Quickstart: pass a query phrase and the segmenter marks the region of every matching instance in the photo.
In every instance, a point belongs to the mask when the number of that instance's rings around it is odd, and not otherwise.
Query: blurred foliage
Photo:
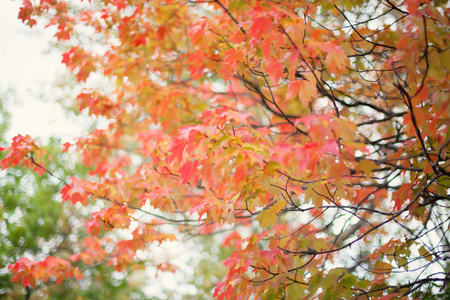
[[[227,271],[222,262],[224,260],[231,255],[234,249],[230,247],[225,248],[220,246],[220,240],[218,236],[204,236],[198,241],[201,252],[200,258],[195,264],[191,264],[194,266],[194,276],[192,276],[189,283],[196,287],[198,293],[190,299],[204,300],[205,299],[212,299],[216,283],[220,281],[226,275]]]
[[[69,280],[62,285],[57,285],[51,281],[47,284],[38,284],[34,290],[28,288],[24,290],[22,286],[12,282],[7,266],[24,256],[39,260],[49,256],[56,256],[65,257],[79,250],[86,235],[83,223],[89,210],[74,207],[68,203],[62,204],[59,194],[62,184],[57,179],[45,174],[41,177],[27,169],[18,168],[1,171],[0,176],[0,299],[50,299],[141,299],[145,298],[141,289],[143,276],[124,276],[103,264],[90,268],[82,267],[85,279],[77,283]],[[61,178],[66,178],[74,174],[82,175],[87,173],[87,169],[77,162],[78,158],[66,153],[61,153],[61,146],[58,140],[51,138],[45,146],[53,160],[44,162],[46,166]],[[10,141],[5,141],[4,137],[8,127],[10,116],[5,106],[12,92],[2,92],[0,96],[0,146],[6,146]],[[0,153],[0,160],[4,157],[6,153]]]
[[[51,281],[47,284],[37,284],[35,289],[25,289],[19,284],[11,282],[11,275],[7,266],[24,256],[39,260],[49,256],[59,256],[65,258],[81,249],[83,240],[86,235],[84,224],[90,213],[89,209],[76,207],[68,203],[62,204],[59,194],[63,184],[48,174],[40,176],[25,168],[10,168],[0,172],[0,299],[124,299],[147,299],[141,288],[159,282],[147,282],[148,277],[144,274],[145,270],[135,270],[128,272],[119,273],[102,263],[91,268],[81,265],[85,279],[78,282],[71,280],[66,281],[60,286]],[[233,249],[219,247],[218,236],[196,236],[186,244],[181,246],[193,251],[197,255],[190,255],[187,264],[192,266],[187,273],[183,268],[178,270],[180,284],[189,286],[195,291],[195,296],[187,294],[178,289],[172,290],[162,290],[162,294],[154,299],[212,299],[215,284],[227,273],[221,261],[230,255]],[[52,138],[43,146],[54,160],[45,160],[45,166],[60,178],[67,178],[75,174],[79,176],[87,174],[88,169],[78,162],[77,157],[67,153],[61,153],[60,141]],[[10,119],[6,103],[14,92],[8,91],[0,94],[0,146],[6,147],[10,142],[4,139]],[[0,160],[7,154],[0,152]],[[189,249],[191,243],[195,248]]]

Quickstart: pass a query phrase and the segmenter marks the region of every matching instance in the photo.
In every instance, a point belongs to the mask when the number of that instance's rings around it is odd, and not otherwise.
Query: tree
[[[228,272],[215,288],[214,295],[219,299],[247,299],[251,297],[293,299],[317,297],[327,299],[350,298],[407,298],[417,293],[443,291],[449,280],[449,165],[449,26],[447,1],[256,1],[101,0],[74,7],[62,0],[24,1],[19,16],[29,27],[41,20],[48,20],[48,25],[57,27],[56,37],[59,43],[69,48],[61,60],[84,86],[75,100],[78,109],[108,119],[108,129],[97,130],[64,146],[64,151],[80,153],[84,164],[91,169],[87,177],[60,178],[62,200],[81,205],[103,202],[104,207],[92,213],[85,226],[94,245],[70,258],[88,265],[106,259],[118,272],[132,267],[137,252],[155,244],[184,239],[193,235],[217,235],[232,252],[224,261]],[[15,137],[1,164],[3,169],[21,164],[41,173],[53,174],[40,160],[47,154],[30,137]],[[32,286],[42,268],[53,273],[60,280],[78,275],[70,261],[60,260],[56,269],[45,269],[45,263],[20,261],[10,266],[15,280]],[[97,242],[96,235],[128,229],[133,237],[126,239],[110,239],[106,247]],[[99,77],[107,87],[97,88],[93,83]],[[159,270],[171,269],[171,264],[161,264]]]

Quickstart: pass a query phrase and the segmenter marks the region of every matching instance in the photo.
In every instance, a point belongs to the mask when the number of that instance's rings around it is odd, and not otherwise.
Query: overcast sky
[[[52,37],[52,31],[34,27],[31,29],[26,26],[17,18],[21,1],[0,0],[0,92],[12,87],[17,97],[7,100],[7,106],[12,115],[10,129],[6,136],[8,140],[18,134],[28,134],[34,138],[46,139],[51,136],[55,136],[69,140],[80,135],[84,128],[69,120],[59,104],[55,103],[52,93],[52,86],[58,75],[63,73],[65,66],[61,64],[61,54],[54,52],[45,55]]]

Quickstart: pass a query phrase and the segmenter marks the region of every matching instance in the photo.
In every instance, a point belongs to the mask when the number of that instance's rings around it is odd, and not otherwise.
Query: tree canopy
[[[227,273],[217,281],[213,294],[219,299],[299,299],[317,298],[400,299],[444,291],[450,279],[448,261],[450,254],[450,195],[449,72],[450,66],[448,2],[420,0],[346,1],[312,0],[297,1],[219,0],[208,1],[144,0],[102,0],[76,3],[62,0],[24,0],[18,17],[30,27],[41,21],[56,29],[57,44],[67,49],[61,59],[82,87],[72,103],[81,112],[104,118],[108,125],[64,145],[62,152],[78,153],[90,173],[61,177],[42,159],[49,154],[33,137],[16,135],[0,165],[4,169],[21,165],[41,174],[51,175],[60,182],[62,201],[89,208],[91,215],[86,221],[86,247],[69,255],[33,261],[25,257],[10,265],[14,281],[33,288],[37,281],[82,279],[83,267],[105,262],[119,272],[134,269],[138,254],[152,245],[185,240],[193,236],[214,236],[230,253],[224,261]],[[175,271],[170,262],[155,266],[162,271]],[[126,230],[130,237],[124,238],[115,233]]]

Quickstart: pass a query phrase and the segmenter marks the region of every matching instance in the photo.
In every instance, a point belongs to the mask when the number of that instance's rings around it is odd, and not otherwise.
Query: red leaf
[[[11,277],[11,281],[14,282],[18,283],[22,278],[23,276],[23,271],[21,271],[16,273]]]
[[[242,165],[238,168],[237,168],[234,174],[233,179],[234,184],[235,184],[237,188],[242,180],[243,180],[246,173],[246,166],[244,165]]]
[[[72,145],[69,143],[67,142],[63,144],[63,147],[62,152],[68,152],[68,151]]]
[[[345,70],[349,60],[347,56],[346,56],[341,48],[337,45],[331,43],[327,43],[323,45],[323,50],[328,53],[328,54],[325,60],[325,64],[329,67],[332,72],[338,75],[341,75]]]
[[[72,48],[67,52],[63,53],[62,56],[63,57],[61,63],[67,64],[65,65],[68,67],[69,67],[71,59],[74,55],[74,53],[78,48],[78,46]]]
[[[233,231],[228,235],[226,237],[222,243],[222,247],[226,247],[230,245],[230,244],[234,244],[233,245],[236,250],[242,242],[242,238],[241,236],[237,231]]]
[[[197,171],[198,173],[198,161],[196,160],[194,161],[188,161],[179,169],[180,175],[180,180],[182,184],[186,184],[186,183],[190,182],[195,185],[197,184],[198,179],[196,180],[194,179],[198,178]]]
[[[175,139],[173,143],[173,145],[169,150],[172,154],[168,156],[169,163],[170,162],[174,162],[172,161],[177,160],[180,162],[182,161],[183,153],[184,150],[188,142]]]
[[[99,223],[98,225],[98,220],[94,219],[90,219],[85,222],[86,231],[87,233],[91,235],[98,235],[100,228]]]
[[[291,100],[293,99],[299,94],[302,83],[302,81],[300,80],[296,80],[291,82],[290,81],[286,95],[286,100]]]
[[[272,25],[272,19],[269,17],[259,17],[254,20],[251,30],[252,35],[256,38],[260,38],[263,33],[268,33],[268,32]]]
[[[270,79],[276,83],[277,83],[280,78],[281,78],[283,73],[282,66],[278,59],[274,58],[270,59],[266,66],[266,71],[268,74]]]
[[[189,36],[191,36],[191,38],[194,44],[199,42],[203,38],[205,31],[205,26],[207,25],[207,21],[204,20],[199,22],[193,26],[192,27],[189,33]],[[205,18],[203,17],[202,17],[203,19]]]
[[[80,186],[81,182],[80,180],[75,178],[71,178],[72,182],[72,186],[66,185],[61,189],[61,194],[63,201],[63,202],[68,201],[69,201],[74,205],[79,202],[83,205],[87,205],[89,200],[85,190]]]
[[[24,287],[29,286],[32,288],[36,287],[35,286],[35,281],[34,277],[30,276],[24,276],[22,282],[22,283]]]

